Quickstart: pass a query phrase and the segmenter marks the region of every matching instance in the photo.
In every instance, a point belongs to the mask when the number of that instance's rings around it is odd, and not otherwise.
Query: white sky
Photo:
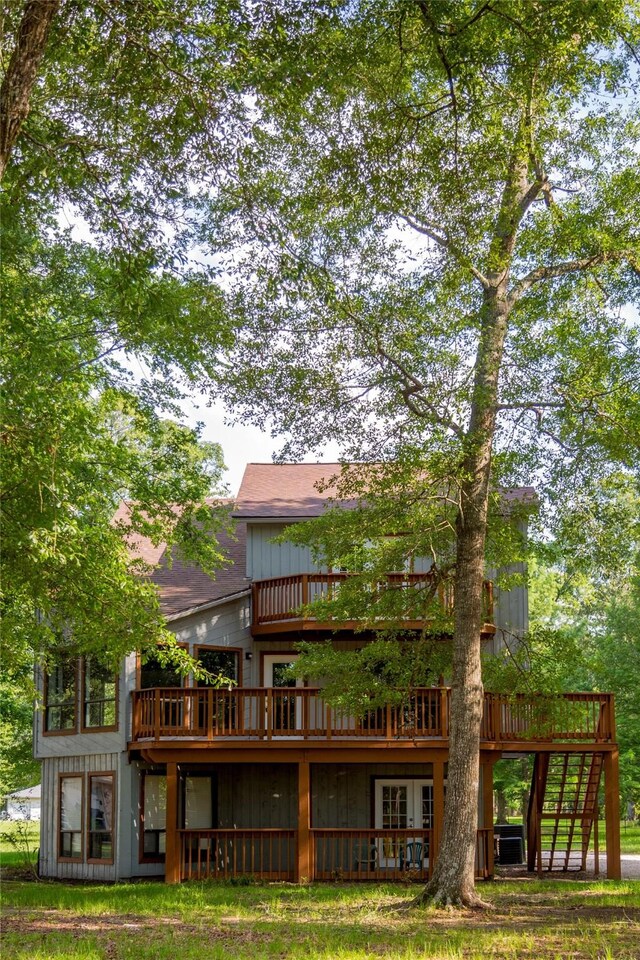
[[[224,406],[220,402],[207,406],[207,398],[194,395],[191,401],[183,401],[181,405],[185,415],[184,420],[188,425],[193,426],[198,422],[205,424],[202,434],[203,440],[221,444],[227,469],[225,479],[233,496],[237,493],[246,464],[250,462],[272,462],[273,454],[279,450],[283,442],[282,438],[276,438],[252,425],[241,423],[230,425],[224,421],[228,419]],[[328,444],[321,459],[326,462],[336,462],[339,457],[338,445]],[[304,459],[315,462],[320,458],[313,456]]]

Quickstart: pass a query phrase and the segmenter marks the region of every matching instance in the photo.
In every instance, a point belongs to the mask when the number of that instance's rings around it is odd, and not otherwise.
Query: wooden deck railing
[[[297,831],[293,829],[221,829],[215,830],[179,830],[181,880],[210,878],[223,879],[241,876],[253,876],[271,880],[294,881],[297,845]]]
[[[436,687],[415,689],[404,705],[369,710],[360,718],[353,717],[347,710],[329,706],[322,698],[322,691],[314,688],[153,688],[133,692],[133,741],[159,741],[165,738],[214,741],[231,739],[264,740],[301,739],[310,741],[447,739],[449,732],[450,690]],[[483,741],[583,741],[606,742],[614,739],[613,698],[611,694],[575,693],[553,696],[486,694],[481,733]]]
[[[259,628],[272,624],[281,624],[290,621],[314,624],[316,619],[304,611],[305,607],[317,600],[330,600],[336,597],[341,586],[352,575],[348,573],[304,573],[254,581],[252,585],[252,626]],[[433,573],[389,573],[380,584],[380,590],[391,588],[411,591],[415,602],[407,601],[404,622],[424,622],[425,598],[434,596],[438,598],[440,608],[445,616],[453,616],[454,595],[451,580],[435,585]],[[493,623],[493,585],[491,581],[484,581],[484,619],[487,624]]]
[[[427,880],[433,867],[433,858],[430,854],[432,842],[432,831],[427,829],[350,829],[330,828],[311,830],[314,846],[314,879],[319,880],[383,880],[406,879]]]
[[[313,878],[320,881],[327,880],[387,881],[406,880],[425,881],[430,877],[434,867],[433,844],[433,831],[429,829],[387,829],[315,828],[310,831],[312,847]],[[227,879],[232,877],[249,876],[270,880],[294,881],[298,838],[296,829],[240,829],[192,830],[179,830],[180,864],[180,879]],[[493,876],[493,827],[478,829],[475,870],[477,879]]]

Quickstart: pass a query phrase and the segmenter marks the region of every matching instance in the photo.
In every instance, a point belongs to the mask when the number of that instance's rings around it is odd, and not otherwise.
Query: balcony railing
[[[371,709],[356,719],[348,710],[332,707],[324,701],[320,688],[286,688],[153,688],[133,692],[133,741],[190,740],[217,742],[245,740],[262,741],[304,740],[312,742],[350,741],[410,741],[448,738],[450,718],[450,689],[444,688],[416,688],[403,705]],[[481,733],[482,740],[497,742],[610,741],[614,739],[613,696],[605,693],[570,693],[554,696],[485,694]]]
[[[252,586],[252,631],[254,635],[277,632],[288,629],[335,629],[340,625],[338,621],[320,622],[303,609],[316,600],[330,600],[336,597],[341,586],[352,574],[337,573],[307,573],[284,576],[255,581]],[[405,590],[413,595],[413,604],[410,596],[404,606],[404,617],[401,622],[407,629],[423,627],[424,622],[425,595],[437,597],[442,614],[446,617],[453,616],[453,584],[449,581],[435,585],[432,573],[421,573],[389,573],[380,584],[380,591],[391,588]],[[482,632],[487,634],[495,632],[493,624],[493,585],[491,581],[484,581],[484,624]],[[383,627],[387,623],[374,621],[373,625]]]
[[[433,831],[429,829],[377,829],[325,828],[310,830],[312,849],[312,875],[315,880],[355,880],[359,881],[428,880],[433,870]],[[215,830],[179,830],[180,879],[224,879],[247,876],[271,880],[295,881],[298,835],[296,829],[219,829]],[[485,878],[493,874],[493,828],[480,828],[477,834],[475,873],[477,878]]]

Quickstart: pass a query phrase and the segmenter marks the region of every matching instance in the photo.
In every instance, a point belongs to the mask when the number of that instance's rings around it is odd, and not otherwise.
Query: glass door
[[[264,683],[266,687],[275,688],[271,701],[271,729],[274,736],[285,735],[291,731],[301,730],[302,726],[302,699],[292,691],[296,688],[303,687],[303,681],[299,679],[291,679],[287,674],[288,668],[292,666],[297,658],[297,654],[268,654],[264,656]]]
[[[433,780],[402,779],[396,780],[385,780],[375,781],[375,826],[387,830],[408,831],[415,827],[419,831],[431,829],[433,825]],[[381,867],[405,867],[409,869],[427,868],[429,852],[427,839],[419,832],[414,838],[410,835],[385,837],[380,840],[378,849],[379,863]]]

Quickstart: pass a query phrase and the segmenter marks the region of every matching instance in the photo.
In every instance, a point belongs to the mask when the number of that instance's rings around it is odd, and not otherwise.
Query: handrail
[[[314,572],[287,575],[257,580],[252,583],[253,623],[258,626],[292,620],[315,622],[315,618],[303,611],[306,606],[316,600],[330,600],[339,586],[355,574],[344,572],[318,573]],[[428,571],[421,573],[387,573],[379,580],[382,586],[385,582],[390,587],[416,590],[435,587],[435,575]],[[454,597],[452,580],[437,582],[436,591],[440,607],[447,617],[453,614]],[[493,585],[491,581],[483,581],[484,621],[489,623],[493,622]]]
[[[401,705],[372,708],[356,718],[347,709],[330,706],[323,698],[321,688],[248,688],[218,689],[210,687],[187,688],[171,687],[132,691],[133,741],[158,741],[164,738],[196,739],[212,741],[234,739],[278,741],[285,739],[321,740],[408,741],[448,738],[450,723],[450,691],[443,687],[416,688]],[[613,717],[613,695],[606,693],[570,693],[555,695],[496,694],[488,692],[484,696],[484,709],[481,724],[481,740],[492,742],[540,742],[573,741],[612,742],[615,732]]]

